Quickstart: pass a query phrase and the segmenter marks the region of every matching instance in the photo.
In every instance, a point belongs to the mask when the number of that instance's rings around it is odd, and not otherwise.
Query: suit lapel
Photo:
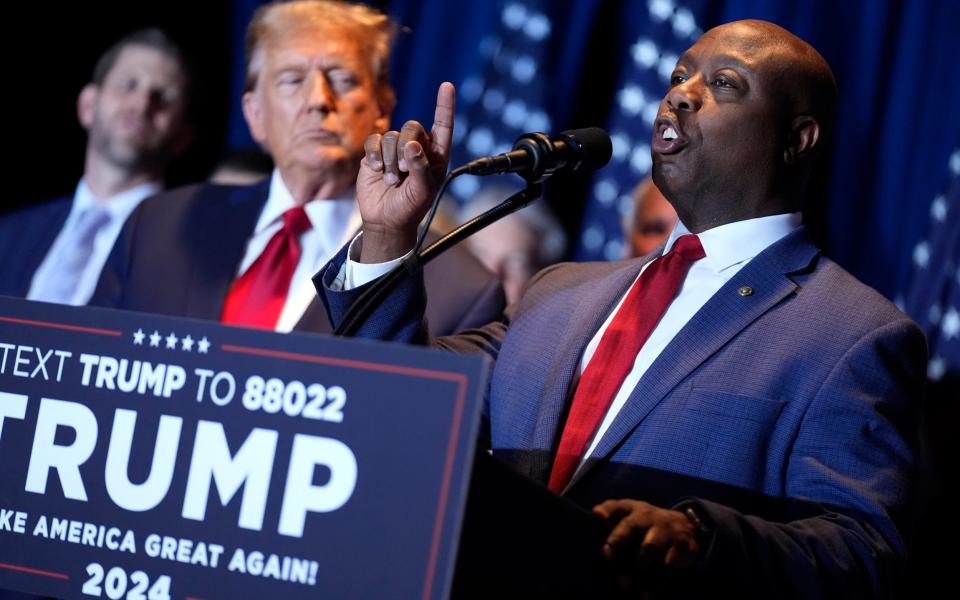
[[[794,292],[798,286],[788,275],[809,267],[820,251],[808,239],[805,231],[802,227],[770,247],[756,257],[720,289],[688,322],[651,365],[639,382],[586,463],[575,475],[567,489],[572,486],[602,459],[607,458],[631,433],[655,406],[683,380],[751,323]],[[740,290],[747,287],[752,291],[746,296]]]
[[[295,326],[293,331],[326,334],[332,334],[333,328],[330,322],[325,308],[318,297],[314,297]],[[355,208],[342,235],[340,242],[341,247],[349,242],[359,233],[362,223],[359,210]]]
[[[58,235],[60,234],[73,206],[73,197],[63,197],[52,202],[47,206],[43,207],[43,212],[34,222],[40,226],[29,228],[29,238],[23,241],[23,246],[17,250],[21,251],[26,250],[27,244],[33,244],[33,248],[24,252],[26,266],[20,271],[22,274],[21,281],[18,285],[17,295],[24,297],[28,294],[34,275],[49,252]]]
[[[564,313],[571,315],[567,321],[571,325],[559,339],[552,337],[553,329],[548,327],[543,329],[550,337],[539,341],[543,346],[559,348],[558,360],[552,361],[551,367],[544,375],[545,386],[535,419],[530,421],[530,430],[524,436],[528,438],[509,441],[516,447],[549,449],[548,456],[552,457],[564,419],[570,393],[585,348],[637,276],[645,262],[653,258],[654,254],[640,260],[631,262],[598,280],[590,280],[570,289],[561,303],[551,305],[549,314]],[[548,459],[528,466],[528,476],[535,481],[547,482],[551,465]],[[516,419],[505,414],[506,419]]]
[[[246,245],[268,196],[270,178],[251,186],[237,187],[215,187],[209,188],[220,197],[201,194],[189,226],[195,251],[191,252],[192,264],[185,316],[206,319],[218,320],[229,288],[235,278],[246,249]]]
[[[308,306],[294,328],[294,331],[325,334],[331,334],[333,330],[325,309],[319,298],[314,298]]]

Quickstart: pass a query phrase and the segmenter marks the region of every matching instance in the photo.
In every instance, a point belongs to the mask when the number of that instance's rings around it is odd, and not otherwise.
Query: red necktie
[[[298,239],[299,235],[310,228],[311,224],[302,206],[297,206],[282,213],[283,226],[270,240],[260,255],[240,278],[235,280],[228,293],[220,319],[223,323],[270,329],[275,327],[285,303],[290,284],[301,255]]]
[[[651,263],[629,291],[623,303],[603,335],[578,384],[555,457],[548,485],[553,492],[560,493],[570,481],[589,443],[627,375],[632,369],[639,351],[677,293],[691,263],[704,257],[705,253],[696,235],[682,235],[675,243],[671,251]]]

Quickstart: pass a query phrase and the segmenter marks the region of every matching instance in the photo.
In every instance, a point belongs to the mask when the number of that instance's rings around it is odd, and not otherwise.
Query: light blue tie
[[[85,210],[67,232],[67,236],[52,259],[52,268],[44,279],[38,283],[38,288],[31,296],[35,299],[49,302],[70,304],[93,251],[96,237],[101,228],[110,222],[111,216],[107,209],[101,206],[94,206]]]

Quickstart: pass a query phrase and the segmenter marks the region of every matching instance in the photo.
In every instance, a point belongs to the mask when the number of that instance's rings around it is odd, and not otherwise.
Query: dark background
[[[814,43],[832,65],[841,86],[841,112],[827,167],[813,185],[808,220],[829,254],[853,273],[891,298],[903,293],[910,279],[912,248],[927,230],[930,201],[945,186],[949,153],[960,145],[960,80],[956,57],[960,55],[960,4],[951,0],[838,2],[831,0],[764,2],[757,0],[688,0],[703,27],[738,18],[757,17],[775,21]],[[85,138],[75,116],[75,97],[88,79],[97,56],[116,38],[135,27],[159,24],[184,43],[196,70],[196,143],[171,171],[171,186],[205,178],[226,148],[251,144],[239,111],[243,32],[255,0],[176,1],[148,3],[109,1],[16,7],[6,19],[8,144],[5,161],[12,187],[0,205],[6,208],[72,192],[81,172]],[[466,75],[482,70],[479,41],[499,24],[500,4],[486,0],[384,0],[372,3],[388,10],[405,28],[398,38],[392,76],[400,98],[393,123],[415,118],[430,122],[436,86],[445,79],[459,84]],[[628,52],[616,30],[625,15],[642,13],[648,1],[562,0],[548,3],[550,15],[570,16],[552,51],[565,54],[549,100],[560,109],[553,130],[605,124],[618,71]],[[571,257],[585,203],[586,180],[575,180],[548,188],[548,201],[560,215],[571,235]]]
[[[229,1],[120,2],[112,1],[45,4],[41,6],[21,5],[11,10],[12,14],[6,18],[6,98],[12,129],[6,133],[7,147],[4,160],[13,189],[2,202],[5,208],[54,196],[72,194],[82,172],[86,136],[76,118],[76,97],[90,79],[96,59],[115,41],[130,30],[150,26],[162,27],[184,46],[196,71],[195,118],[197,133],[193,146],[171,169],[171,184],[185,183],[205,177],[222,150],[227,124],[225,117],[232,59],[230,42],[233,26]]]

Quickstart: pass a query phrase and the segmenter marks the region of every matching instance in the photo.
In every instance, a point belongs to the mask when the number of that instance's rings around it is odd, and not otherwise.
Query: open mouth
[[[655,123],[652,144],[652,148],[654,152],[662,154],[673,154],[679,152],[687,145],[687,141],[684,137],[678,123],[666,116],[660,116]]]

